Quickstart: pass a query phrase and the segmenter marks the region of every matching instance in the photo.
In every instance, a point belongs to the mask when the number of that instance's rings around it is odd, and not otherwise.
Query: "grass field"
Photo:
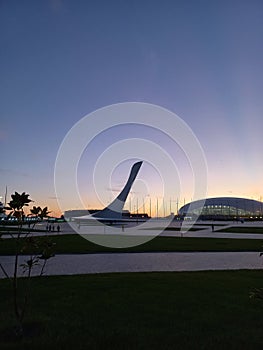
[[[2,234],[7,233],[18,234],[19,232],[19,230],[17,226],[13,226],[9,225],[11,226],[0,226],[0,233]],[[46,232],[46,230],[34,228],[29,228],[26,226],[27,227],[22,227],[21,230],[22,233],[35,232]]]
[[[232,239],[210,238],[205,238],[157,237],[146,243],[136,247],[121,249],[109,248],[97,245],[76,234],[68,235],[56,235],[52,236],[52,242],[55,243],[55,254],[80,253],[118,252],[173,252],[208,251],[259,251],[263,250],[263,240],[247,239]],[[12,255],[15,251],[15,239],[2,239],[0,242],[0,255]],[[37,237],[40,241],[45,239],[45,237]],[[24,250],[25,255],[30,252],[28,251]]]
[[[213,272],[107,274],[100,275],[68,276],[33,278],[32,283],[32,301],[25,321],[26,337],[21,341],[13,341],[11,330],[14,324],[11,313],[11,295],[8,280],[0,280],[0,346],[1,350],[8,349],[115,349],[214,349],[261,349],[263,344],[263,302],[249,298],[249,292],[254,287],[263,287],[263,271],[218,271]],[[19,280],[20,285],[25,280]]]
[[[217,232],[221,232],[236,233],[248,233],[263,234],[263,227],[248,227],[244,226],[244,227],[237,226],[233,226],[231,227],[219,230],[217,230]]]

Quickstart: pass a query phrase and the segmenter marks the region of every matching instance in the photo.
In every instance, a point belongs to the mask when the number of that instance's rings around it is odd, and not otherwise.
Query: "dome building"
[[[263,212],[263,203],[252,199],[229,197],[217,197],[213,198],[209,198],[201,200],[194,201],[185,205],[179,209],[179,215],[182,216],[195,217],[199,216],[200,219],[236,219],[240,218],[247,219],[258,219],[262,220]]]

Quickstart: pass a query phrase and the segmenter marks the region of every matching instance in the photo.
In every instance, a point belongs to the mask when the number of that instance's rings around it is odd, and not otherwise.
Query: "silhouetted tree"
[[[0,268],[12,284],[14,308],[15,317],[17,322],[16,335],[23,336],[23,322],[30,293],[30,283],[32,270],[34,266],[39,265],[39,260],[43,261],[40,275],[42,275],[47,261],[50,257],[54,256],[52,243],[48,237],[44,240],[40,240],[33,236],[33,228],[34,226],[25,233],[24,237],[22,237],[23,230],[22,229],[25,215],[24,211],[24,207],[28,206],[33,201],[29,198],[29,194],[24,193],[20,194],[17,192],[11,195],[11,200],[6,208],[10,212],[8,216],[13,216],[17,218],[18,230],[16,235],[10,234],[15,241],[15,259],[13,273],[10,277],[2,264],[0,262]],[[19,295],[18,284],[18,270],[19,256],[25,252],[29,252],[31,257],[23,264],[20,265],[26,274],[27,280],[27,286],[23,298]],[[47,207],[43,208],[34,206],[31,210],[31,214],[43,220],[50,213]]]

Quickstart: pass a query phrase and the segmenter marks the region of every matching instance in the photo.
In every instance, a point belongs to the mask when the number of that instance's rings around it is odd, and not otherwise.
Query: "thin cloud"
[[[121,188],[108,188],[110,187],[106,188],[107,191],[112,192],[119,192],[123,189]],[[131,191],[128,193],[133,194],[137,194],[140,192],[135,191]]]
[[[120,192],[120,189],[116,188],[107,188],[106,190],[110,192]]]
[[[5,174],[13,175],[18,176],[29,177],[31,176],[27,173],[24,173],[19,171],[10,169],[0,168],[0,173]]]

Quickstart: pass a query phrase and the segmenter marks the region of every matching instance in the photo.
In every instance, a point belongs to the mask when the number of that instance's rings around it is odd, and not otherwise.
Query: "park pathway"
[[[140,272],[163,271],[191,271],[214,270],[260,269],[263,269],[263,258],[259,256],[259,252],[208,252],[170,253],[112,253],[90,254],[80,254],[58,255],[48,261],[45,271],[45,275],[62,275],[85,274],[123,272]],[[11,274],[14,262],[14,256],[0,256],[1,262],[10,275]],[[33,271],[33,275],[39,274],[39,268],[35,267]],[[28,257],[20,257],[20,263],[24,263]],[[0,278],[4,278],[4,274],[0,270]],[[23,276],[21,268],[18,275]]]

